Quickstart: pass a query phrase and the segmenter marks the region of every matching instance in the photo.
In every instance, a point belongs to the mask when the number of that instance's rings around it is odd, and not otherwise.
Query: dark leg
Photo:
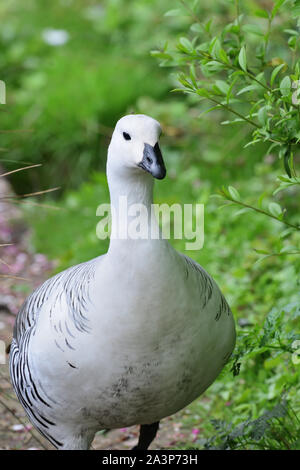
[[[141,425],[140,430],[139,440],[137,446],[136,446],[131,450],[147,450],[149,446],[154,439],[158,430],[159,426],[159,422],[156,422],[152,424]]]

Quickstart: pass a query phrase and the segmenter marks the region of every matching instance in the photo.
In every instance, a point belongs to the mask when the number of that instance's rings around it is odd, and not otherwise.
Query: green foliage
[[[38,208],[34,205],[26,206],[26,216],[29,224],[34,226],[34,232],[32,241],[37,249],[51,257],[59,260],[59,264],[58,271],[65,267],[85,261],[88,259],[106,252],[109,244],[104,242],[100,244],[96,234],[96,226],[98,221],[96,215],[97,206],[101,203],[105,202],[109,202],[109,198],[105,175],[100,173],[94,175],[90,183],[85,183],[81,185],[80,190],[67,192],[61,200],[55,204],[54,208]]]
[[[222,109],[238,117],[222,121],[223,125],[245,123],[253,126],[252,139],[245,145],[251,145],[261,142],[268,142],[284,161],[284,168],[290,178],[293,172],[293,156],[300,140],[300,129],[298,99],[300,68],[300,62],[296,57],[299,41],[299,32],[295,29],[285,29],[287,43],[284,51],[280,50],[270,38],[278,27],[274,26],[273,22],[279,10],[284,4],[286,9],[294,9],[298,3],[294,0],[275,3],[272,10],[261,10],[251,18],[239,13],[239,0],[236,0],[237,16],[234,22],[225,25],[221,28],[212,26],[212,20],[205,24],[198,20],[199,1],[194,3],[192,8],[182,1],[183,9],[188,11],[194,23],[191,28],[190,39],[181,36],[177,45],[177,51],[162,50],[163,65],[175,65],[181,69],[179,80],[181,87],[175,90],[197,95],[198,99],[212,102],[214,106],[207,111]],[[184,13],[178,9],[178,15]]]
[[[287,388],[289,384],[294,384],[293,365],[294,350],[293,346],[294,342],[300,339],[300,332],[296,333],[296,326],[299,321],[300,315],[300,304],[296,302],[279,309],[275,308],[268,314],[262,327],[259,325],[251,325],[251,329],[246,329],[241,331],[238,344],[232,356],[233,363],[232,368],[234,375],[239,374],[241,364],[240,360],[245,360],[250,358],[255,359],[262,357],[265,369],[272,369],[282,361],[284,361],[288,364],[291,374],[288,382],[284,383]]]
[[[1,147],[9,148],[10,159],[20,162],[43,163],[43,168],[38,172],[19,173],[10,176],[18,194],[58,186],[75,186],[86,179],[91,169],[104,169],[107,145],[114,122],[130,107],[133,109],[137,97],[149,94],[157,98],[164,96],[168,86],[162,79],[162,73],[148,53],[152,41],[160,41],[160,30],[155,26],[160,20],[161,12],[169,7],[158,1],[136,0],[129,2],[118,0],[98,2],[94,1],[62,2],[31,0],[23,4],[18,0],[11,0],[1,5],[2,25],[0,35],[1,63],[1,77],[7,84],[7,109],[14,111],[2,114],[2,128],[24,130],[19,133],[4,133],[1,138]],[[51,44],[51,34],[58,30],[68,35],[66,42],[56,46]]]
[[[271,410],[265,412],[258,418],[254,420],[249,419],[243,422],[234,428],[229,424],[223,421],[217,420],[211,420],[217,434],[208,440],[199,440],[198,444],[203,445],[205,449],[218,450],[233,450],[249,448],[263,450],[274,449],[282,450],[283,448],[287,450],[297,450],[300,443],[297,430],[300,430],[299,421],[290,408],[289,410],[286,400],[279,401]],[[292,435],[288,429],[292,427],[295,431]]]

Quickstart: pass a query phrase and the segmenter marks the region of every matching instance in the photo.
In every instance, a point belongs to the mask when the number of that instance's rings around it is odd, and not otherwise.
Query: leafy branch
[[[270,142],[271,146],[268,151],[276,150],[287,174],[290,177],[295,175],[294,162],[294,151],[298,151],[300,139],[300,109],[299,104],[300,62],[296,57],[300,37],[298,28],[286,28],[288,53],[281,57],[267,57],[275,47],[270,41],[272,35],[273,21],[280,10],[287,2],[292,8],[296,0],[277,0],[271,10],[259,10],[255,15],[266,20],[266,31],[262,31],[255,20],[248,24],[241,13],[239,1],[235,0],[236,18],[232,23],[225,25],[221,31],[212,32],[212,21],[202,24],[197,14],[198,1],[189,6],[185,1],[180,2],[193,20],[190,37],[181,37],[177,45],[177,51],[169,51],[167,44],[162,50],[152,51],[152,54],[160,59],[163,66],[177,66],[181,70],[178,79],[181,86],[173,90],[197,95],[200,100],[208,100],[215,105],[204,112],[211,112],[217,109],[222,109],[235,115],[237,119],[225,121],[221,124],[233,124],[241,122],[249,124],[254,128],[251,141],[246,144],[251,145],[261,142]],[[252,40],[256,36],[257,42]],[[179,9],[177,14],[181,14]]]
[[[227,188],[223,187],[220,191],[221,196],[225,199],[235,204],[251,210],[269,217],[273,219],[286,225],[287,226],[296,230],[300,230],[300,225],[296,225],[289,222],[284,219],[284,212],[278,203],[273,202],[269,204],[269,212],[261,208],[253,206],[244,202],[240,200],[240,197],[238,192],[234,187],[230,186]]]

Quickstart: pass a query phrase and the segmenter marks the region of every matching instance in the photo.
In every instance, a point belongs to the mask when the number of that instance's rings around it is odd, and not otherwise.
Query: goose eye
[[[124,132],[123,131],[123,136],[125,140],[131,140],[131,137],[128,133]]]

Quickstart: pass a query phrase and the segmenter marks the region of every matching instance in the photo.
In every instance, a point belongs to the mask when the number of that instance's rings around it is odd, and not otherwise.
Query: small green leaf
[[[220,106],[218,105],[211,107],[205,110],[199,114],[198,118],[200,118],[204,115],[216,109],[219,109]]]
[[[237,118],[233,120],[229,120],[223,121],[222,120],[221,125],[229,125],[237,123],[244,122],[244,119],[238,118]]]
[[[168,11],[163,15],[166,16],[180,16],[182,15],[182,11],[179,9],[173,9]]]
[[[207,32],[209,33],[211,28],[212,20],[213,19],[211,19],[206,22],[208,23],[205,23],[204,27]]]
[[[270,82],[271,86],[272,86],[274,82],[276,77],[280,71],[285,65],[285,63],[278,65],[273,71],[271,75],[271,79]]]
[[[190,77],[193,84],[196,89],[197,87],[197,79],[196,72],[194,64],[191,64],[190,67]]]
[[[258,207],[260,208],[262,207],[262,203],[264,199],[267,195],[267,193],[265,192],[261,194],[258,200]]]
[[[225,81],[221,80],[216,80],[216,85],[217,87],[221,92],[222,93],[226,96],[228,92],[229,88],[229,86]]]
[[[154,51],[150,51],[151,56],[154,57],[158,58],[159,59],[172,59],[171,55],[167,53],[157,50],[152,50]]]
[[[251,211],[251,209],[249,208],[243,208],[239,210],[234,213],[234,216],[237,217],[243,214]]]
[[[242,69],[242,70],[247,71],[247,67],[246,52],[244,45],[240,50],[238,58],[239,64]]]
[[[213,72],[219,71],[224,69],[224,66],[218,62],[216,61],[210,61],[203,65],[203,69],[204,68],[206,67],[208,71]]]
[[[291,35],[298,36],[299,34],[299,32],[295,30],[291,29],[285,29],[284,32]]]
[[[210,51],[213,58],[219,58],[220,51],[221,49],[221,45],[220,41],[216,36],[211,43]]]
[[[258,89],[257,85],[251,85],[247,86],[243,88],[238,92],[236,96],[240,95],[249,91],[257,90]]]
[[[262,140],[257,138],[253,140],[244,145],[243,149],[244,148],[246,148],[252,145],[254,145],[260,141],[260,140]]]
[[[200,88],[196,90],[196,93],[201,96],[205,97],[209,97],[210,96],[208,91],[204,88]]]
[[[247,24],[242,27],[242,28],[245,32],[260,36],[264,36],[264,34],[258,25],[252,24]]]
[[[282,210],[281,206],[277,203],[273,202],[271,202],[268,207],[269,211],[273,216],[277,218],[282,214]]]
[[[192,43],[186,38],[185,37],[181,37],[179,40],[179,44],[182,46],[185,51],[189,52],[193,52],[194,50]]]
[[[269,253],[268,251],[260,249],[254,248],[254,251],[258,253],[259,254],[264,254],[268,255]]]
[[[184,88],[175,88],[170,91],[172,92],[179,92],[186,93],[186,89]]]
[[[229,59],[225,50],[221,48],[219,51],[219,58],[224,62],[227,64],[228,64],[230,63]]]
[[[192,24],[191,29],[190,27],[191,31],[192,31],[196,33],[201,33],[203,32],[203,28],[201,24],[197,23],[193,23],[195,24]]]
[[[260,9],[255,11],[255,16],[263,18],[269,18],[269,14],[266,10]]]
[[[282,96],[286,96],[290,93],[291,87],[291,80],[289,76],[285,76],[282,80],[280,84],[280,89]]]
[[[296,47],[297,43],[297,37],[295,36],[293,36],[289,38],[288,43],[289,46],[293,51]]]
[[[263,106],[265,107],[260,108],[257,114],[257,117],[259,122],[263,127],[266,124],[267,118],[268,117],[267,112],[267,106]]]
[[[284,4],[286,0],[277,0],[273,8],[271,15],[272,18],[274,18],[276,14],[280,7]]]
[[[240,200],[240,195],[238,191],[233,186],[229,186],[228,189],[229,193],[232,198],[232,199],[239,200]]]

